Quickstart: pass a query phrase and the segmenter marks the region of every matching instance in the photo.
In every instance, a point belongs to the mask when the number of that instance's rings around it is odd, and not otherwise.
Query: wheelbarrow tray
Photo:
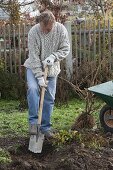
[[[111,107],[113,107],[113,81],[109,81],[98,85],[93,86],[88,88],[88,90],[92,92],[98,96],[99,97]]]

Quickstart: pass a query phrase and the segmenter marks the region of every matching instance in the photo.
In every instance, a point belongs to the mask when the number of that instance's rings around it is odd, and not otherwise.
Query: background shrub
[[[17,74],[6,72],[1,69],[0,70],[0,86],[1,98],[4,99],[14,99],[19,100],[25,97],[26,91],[25,85],[25,81],[24,80],[19,78],[18,74]]]

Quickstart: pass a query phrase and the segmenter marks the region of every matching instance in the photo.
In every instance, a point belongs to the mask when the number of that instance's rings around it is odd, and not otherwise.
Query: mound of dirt
[[[98,149],[89,148],[85,146],[82,144],[77,144],[77,142],[76,141],[72,143],[61,148],[57,148],[57,149],[53,147],[51,142],[46,140],[45,140],[43,148],[43,152],[40,154],[34,154],[28,151],[28,143],[29,139],[27,138],[0,138],[0,147],[8,150],[11,156],[12,161],[10,164],[6,165],[1,164],[0,166],[0,170],[113,170],[113,143],[112,136],[111,134],[107,134],[102,136],[107,142],[106,141],[106,146],[97,148]],[[89,132],[90,137],[91,137],[91,133],[89,130],[86,134],[88,139],[88,134]],[[93,133],[98,134],[95,132],[93,132],[92,135],[94,135]],[[14,147],[17,146],[19,147]]]

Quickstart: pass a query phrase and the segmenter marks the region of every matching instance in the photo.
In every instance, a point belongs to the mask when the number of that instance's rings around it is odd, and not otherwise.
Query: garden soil
[[[34,154],[28,151],[28,143],[29,139],[27,137],[25,138],[20,137],[22,138],[17,137],[13,138],[9,137],[5,138],[0,138],[0,147],[8,150],[11,156],[12,162],[6,165],[7,164],[1,164],[0,166],[0,170],[113,170],[113,138],[112,134],[102,134],[98,132],[98,134],[95,130],[94,132],[89,131],[86,133],[85,131],[84,133],[86,137],[86,140],[84,140],[84,143],[78,143],[75,141],[63,147],[57,149],[52,145],[51,141],[46,140],[44,141],[43,152],[40,154]],[[88,147],[88,143],[90,139],[95,136],[95,140],[97,140],[96,136],[100,136],[102,140],[105,141],[103,145],[99,147]],[[92,146],[95,146],[95,142],[94,142]]]

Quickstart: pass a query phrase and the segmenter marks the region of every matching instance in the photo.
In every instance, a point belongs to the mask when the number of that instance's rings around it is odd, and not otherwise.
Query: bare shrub
[[[60,93],[60,99],[62,102],[62,97],[63,95],[63,99],[67,99],[66,96],[70,93],[70,89],[69,86],[71,87],[71,91],[72,93],[72,89],[81,99],[85,100],[86,105],[84,110],[78,117],[75,121],[74,126],[73,124],[72,129],[85,128],[93,128],[94,124],[95,126],[95,121],[93,116],[92,113],[95,110],[100,107],[100,105],[96,106],[95,103],[95,98],[93,94],[89,92],[87,88],[107,81],[111,79],[113,75],[111,71],[109,62],[108,58],[103,58],[99,63],[98,59],[97,61],[88,61],[82,62],[80,66],[78,67],[73,67],[75,68],[72,80],[70,81],[68,81],[65,77],[67,76],[61,77],[60,78],[60,86],[62,87],[68,84],[67,89],[64,90],[63,87]],[[67,93],[64,92],[66,91]],[[59,90],[59,87],[58,88]]]

